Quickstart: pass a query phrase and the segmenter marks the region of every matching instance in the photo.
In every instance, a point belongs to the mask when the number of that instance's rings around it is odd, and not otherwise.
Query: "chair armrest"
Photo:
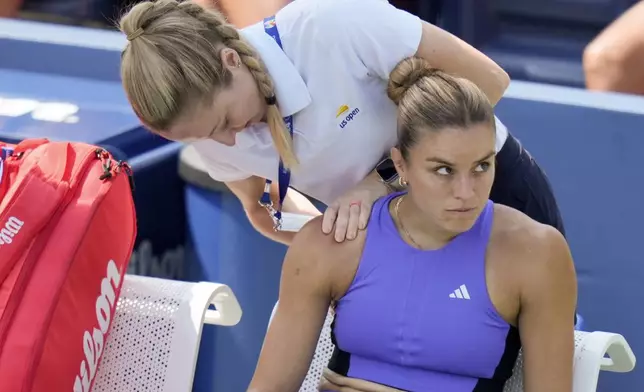
[[[575,331],[576,347],[574,365],[574,392],[581,392],[596,391],[598,382],[599,374],[601,370],[617,372],[629,372],[635,367],[635,357],[630,347],[622,335],[600,331],[588,332]],[[604,357],[608,354],[608,358]]]
[[[594,331],[586,335],[579,349],[581,356],[596,356],[600,358],[600,370],[623,373],[632,371],[636,363],[636,358],[630,346],[622,335],[618,334],[599,331]]]
[[[215,306],[215,310],[211,309],[207,309],[204,315],[204,324],[227,326],[233,326],[239,323],[242,315],[242,311],[238,302],[233,292],[228,286],[221,284],[205,282],[200,282],[195,286],[194,290],[211,295],[208,303]]]

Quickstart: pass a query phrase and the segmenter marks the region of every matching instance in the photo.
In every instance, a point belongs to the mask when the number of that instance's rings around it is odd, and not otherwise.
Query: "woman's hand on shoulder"
[[[353,240],[357,237],[358,231],[366,229],[374,202],[379,198],[388,194],[390,190],[387,185],[383,183],[378,179],[377,174],[373,173],[368,176],[355,187],[337,199],[332,204],[328,206],[324,213],[322,225],[322,231],[326,234],[332,234],[337,242],[342,242],[346,239]]]

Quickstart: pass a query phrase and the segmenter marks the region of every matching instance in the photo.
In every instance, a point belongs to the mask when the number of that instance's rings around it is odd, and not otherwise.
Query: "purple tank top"
[[[380,199],[374,204],[362,256],[354,280],[345,295],[337,304],[332,336],[336,349],[329,364],[330,369],[340,374],[414,392],[429,392],[502,391],[505,381],[509,378],[520,347],[518,330],[507,323],[497,312],[488,295],[485,273],[485,257],[493,220],[493,203],[489,201],[474,225],[469,231],[462,233],[441,249],[426,251],[415,249],[402,240],[389,213],[389,204],[398,193]]]

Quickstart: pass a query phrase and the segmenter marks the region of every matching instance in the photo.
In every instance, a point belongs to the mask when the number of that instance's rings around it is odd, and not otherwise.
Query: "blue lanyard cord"
[[[0,183],[2,182],[4,171],[4,161],[8,156],[12,154],[13,150],[12,148],[8,147],[1,147],[0,150]]]
[[[279,205],[277,209],[274,206],[270,197],[270,188],[272,181],[267,179],[265,184],[264,191],[259,203],[266,208],[273,218],[274,228],[278,232],[281,228],[282,218],[281,207],[285,198],[290,182],[291,172],[284,166],[280,157],[278,176],[279,198]],[[282,43],[276,23],[275,16],[264,18],[264,28],[266,33],[273,38],[281,49],[283,49]],[[293,140],[293,116],[290,115],[283,118],[290,135],[291,140]]]
[[[12,154],[13,150],[13,148],[4,146],[0,148],[0,161],[1,161],[5,160],[8,156]]]

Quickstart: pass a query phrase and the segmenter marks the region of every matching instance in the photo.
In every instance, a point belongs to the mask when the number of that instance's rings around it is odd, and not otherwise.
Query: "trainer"
[[[321,214],[305,195],[327,204],[322,228],[338,241],[355,238],[358,230],[365,229],[374,200],[402,186],[387,155],[396,142],[396,106],[385,94],[390,71],[403,59],[413,55],[426,59],[432,66],[473,81],[495,105],[509,85],[509,76],[489,58],[455,36],[381,0],[312,0],[291,2],[275,16],[241,30],[226,22],[222,15],[190,1],[159,0],[139,2],[120,20],[120,28],[130,41],[122,55],[121,73],[124,89],[136,114],[149,129],[168,139],[193,143],[213,179],[224,182],[241,202],[252,225],[265,236],[288,245],[295,233],[279,230],[282,211],[308,215]],[[516,208],[538,221],[563,230],[560,214],[547,178],[530,155],[497,119],[496,132],[497,169],[491,200]],[[449,162],[444,162],[446,172],[456,170]]]

